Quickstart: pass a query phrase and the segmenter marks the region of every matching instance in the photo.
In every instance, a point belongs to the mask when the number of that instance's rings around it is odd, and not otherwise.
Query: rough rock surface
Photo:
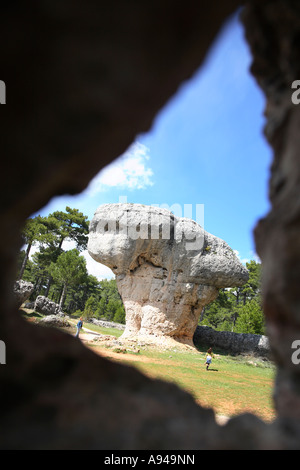
[[[208,347],[217,347],[229,353],[237,354],[248,353],[264,357],[270,358],[271,354],[268,337],[263,335],[249,334],[245,334],[222,331],[216,331],[211,327],[198,325],[194,334],[194,338],[193,339],[195,344]]]
[[[248,271],[241,263],[226,242],[206,232],[192,219],[175,217],[169,210],[138,204],[103,204],[98,208],[90,225],[88,248],[89,254],[97,261],[111,268],[116,275],[117,284],[126,312],[126,327],[122,337],[150,341],[174,340],[193,346],[193,336],[203,307],[218,296],[218,288],[243,285],[248,279]]]
[[[34,310],[45,315],[56,315],[63,314],[63,313],[60,309],[59,305],[52,301],[48,298],[44,296],[37,296],[35,303]]]
[[[71,325],[66,317],[62,315],[48,314],[50,315],[48,315],[40,320],[39,323],[40,325],[54,327],[70,327]]]
[[[106,321],[104,320],[99,320],[94,318],[90,318],[88,322],[102,327],[111,328],[115,328],[120,330],[124,330],[125,329],[125,325],[119,323]]]
[[[20,280],[14,283],[13,291],[16,303],[19,308],[30,296],[33,291],[34,287],[32,283],[26,281]]]
[[[293,82],[300,79],[300,4],[291,0],[274,0],[261,3],[257,0],[248,4],[243,16],[247,39],[253,55],[251,70],[266,97],[266,105],[265,109],[266,121],[264,132],[273,150],[273,160],[270,170],[269,193],[271,205],[269,213],[259,221],[255,229],[255,238],[256,248],[263,264],[263,302],[270,345],[278,366],[274,392],[275,406],[280,416],[300,421],[300,365],[292,361],[293,343],[300,340],[300,291],[299,287],[300,271],[300,149],[300,106],[293,103],[292,96],[295,91],[292,87]]]

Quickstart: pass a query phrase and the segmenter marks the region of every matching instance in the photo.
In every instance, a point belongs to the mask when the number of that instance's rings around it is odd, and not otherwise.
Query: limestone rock
[[[264,335],[251,334],[245,333],[238,333],[226,331],[217,331],[207,326],[198,325],[194,334],[194,344],[208,347],[210,346],[219,348],[231,353],[235,354],[248,353],[262,357],[271,358],[271,352],[268,337]]]
[[[226,242],[206,232],[194,220],[176,217],[169,210],[137,204],[104,204],[98,208],[90,225],[88,250],[93,259],[111,268],[115,274],[119,291],[123,301],[126,313],[126,328],[121,338],[151,339],[155,342],[168,338],[193,346],[192,339],[203,307],[217,297],[219,288],[244,285],[248,278],[248,272],[238,259]]]
[[[119,323],[102,320],[99,320],[94,318],[90,318],[88,322],[105,328],[115,328],[120,330],[124,330],[125,329],[125,325]]]
[[[18,307],[22,307],[21,306],[30,296],[33,291],[34,287],[32,283],[25,281],[21,280],[14,282],[14,285],[13,290],[15,299]]]
[[[48,315],[40,320],[39,323],[40,325],[52,327],[70,327],[71,325],[68,321],[66,317],[62,315],[59,316],[54,314],[50,314],[52,315]]]
[[[34,308],[36,311],[45,315],[55,315],[62,314],[59,305],[52,301],[48,298],[44,296],[38,296],[36,299]]]

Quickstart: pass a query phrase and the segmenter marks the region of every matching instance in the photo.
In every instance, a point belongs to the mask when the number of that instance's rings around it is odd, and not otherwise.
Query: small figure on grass
[[[214,356],[213,351],[212,353],[212,348],[209,348],[206,354],[206,360],[205,364],[206,366],[206,370],[209,370],[209,366],[211,365],[212,359]]]
[[[79,337],[79,333],[81,329],[83,326],[83,320],[81,316],[77,324],[77,330],[75,336],[77,338]]]

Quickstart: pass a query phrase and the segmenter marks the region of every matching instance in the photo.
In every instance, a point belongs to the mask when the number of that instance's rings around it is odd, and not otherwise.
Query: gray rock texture
[[[60,315],[51,314],[46,316],[39,321],[39,324],[44,326],[55,327],[70,327],[71,325],[68,321],[67,317]]]
[[[126,313],[126,328],[121,338],[142,339],[157,342],[173,340],[193,346],[193,336],[203,307],[218,297],[218,288],[243,285],[248,279],[248,271],[241,263],[226,242],[208,233],[194,221],[190,219],[175,217],[169,210],[138,204],[103,204],[98,208],[90,225],[88,250],[93,259],[111,268],[115,274],[119,291],[123,301]]]
[[[119,323],[106,321],[104,320],[99,320],[94,318],[90,318],[88,322],[102,327],[111,328],[115,328],[120,330],[124,330],[125,329],[125,325]]]
[[[217,347],[229,353],[238,354],[246,353],[268,358],[270,358],[271,354],[268,337],[263,335],[249,334],[221,331],[217,331],[207,326],[198,325],[194,334],[194,342],[196,345],[208,347]]]
[[[13,291],[15,301],[18,307],[22,307],[21,306],[30,296],[33,291],[34,287],[32,283],[25,281],[21,280],[14,282]]]
[[[34,310],[45,315],[58,315],[63,313],[60,309],[59,305],[52,301],[48,298],[44,296],[38,296],[35,301],[35,303]]]

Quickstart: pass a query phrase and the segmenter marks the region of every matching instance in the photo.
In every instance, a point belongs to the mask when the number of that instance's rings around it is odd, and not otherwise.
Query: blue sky
[[[263,114],[265,103],[263,95],[249,71],[251,56],[245,40],[242,26],[235,14],[224,27],[211,49],[204,64],[191,79],[181,85],[177,92],[157,115],[149,132],[136,136],[136,140],[122,156],[99,173],[84,192],[76,196],[64,196],[55,198],[38,213],[46,215],[55,210],[64,210],[66,206],[76,207],[91,219],[98,206],[105,203],[116,203],[122,197],[133,203],[166,205],[170,208],[176,204],[183,208],[185,203],[192,205],[194,220],[196,204],[204,204],[204,226],[205,230],[225,240],[244,262],[255,258],[255,249],[252,232],[258,219],[266,214],[269,208],[268,193],[268,183],[271,151],[263,135],[264,118]],[[85,253],[89,272],[101,278],[113,276],[111,271],[95,262]]]

